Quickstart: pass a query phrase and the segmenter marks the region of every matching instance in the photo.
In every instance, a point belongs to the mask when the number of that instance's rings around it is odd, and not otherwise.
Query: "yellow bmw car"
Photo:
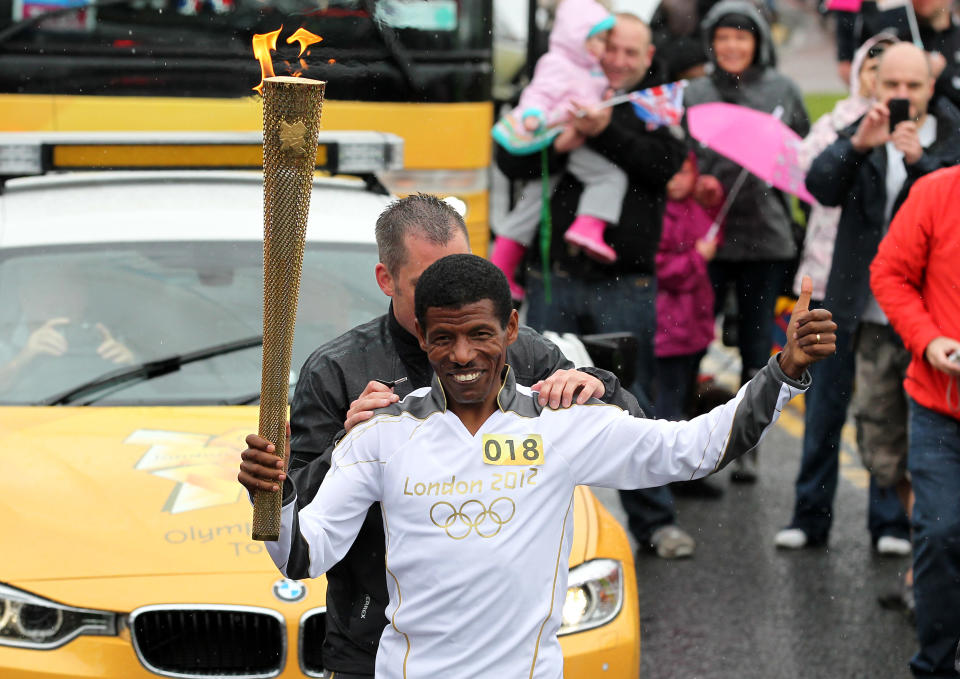
[[[251,507],[235,477],[245,434],[256,430],[260,372],[262,275],[262,179],[255,171],[184,169],[177,158],[205,156],[213,166],[231,168],[242,141],[258,152],[257,140],[178,138],[177,144],[201,148],[200,154],[165,153],[157,143],[123,151],[129,139],[112,137],[0,135],[0,175],[6,179],[0,194],[0,445],[5,459],[0,508],[0,678],[11,679],[58,677],[323,677],[325,580],[289,581],[279,576],[261,544],[251,540]],[[399,139],[370,133],[322,139],[331,173],[348,172],[361,178],[315,180],[290,383],[310,350],[384,311],[387,303],[371,275],[377,258],[373,234],[374,219],[389,199],[375,178],[400,155]],[[567,677],[637,678],[639,671],[639,620],[633,559],[624,531],[587,488],[576,493],[575,530],[562,632]],[[119,169],[89,172],[97,163]],[[231,156],[218,156],[220,146],[229,146]],[[248,158],[235,167],[256,167]]]

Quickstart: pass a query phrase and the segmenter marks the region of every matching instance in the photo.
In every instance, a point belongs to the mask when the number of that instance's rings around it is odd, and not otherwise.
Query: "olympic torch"
[[[287,418],[290,366],[308,215],[316,157],[318,132],[325,86],[324,82],[304,77],[265,77],[263,85],[264,257],[263,349],[259,435],[273,443],[282,459],[287,457],[285,427]],[[254,498],[252,537],[257,541],[277,540],[279,536],[282,492],[257,491]]]

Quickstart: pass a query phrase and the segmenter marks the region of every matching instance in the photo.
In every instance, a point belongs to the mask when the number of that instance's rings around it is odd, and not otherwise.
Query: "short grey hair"
[[[463,218],[453,206],[433,195],[417,193],[392,202],[379,216],[376,223],[375,232],[380,261],[392,275],[407,263],[406,237],[412,234],[438,245],[446,245],[460,232],[469,243],[468,232]]]

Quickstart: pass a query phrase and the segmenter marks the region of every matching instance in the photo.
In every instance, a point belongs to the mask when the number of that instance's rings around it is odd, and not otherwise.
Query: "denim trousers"
[[[656,326],[656,282],[654,277],[645,275],[627,275],[594,281],[581,280],[564,272],[555,272],[550,276],[551,302],[546,301],[542,273],[530,269],[527,279],[527,324],[538,331],[572,332],[578,335],[613,332],[631,332],[639,342],[636,376],[632,385],[625,385],[635,396],[648,417],[653,417],[652,391],[655,367],[653,345]],[[674,523],[676,518],[672,495],[668,487],[621,491],[620,495],[632,534],[642,544],[648,543],[651,535],[657,528]]]
[[[781,290],[787,270],[787,261],[722,261],[712,260],[708,268],[715,295],[715,313],[719,314],[723,309],[729,285],[733,283],[737,304],[738,346],[742,362],[741,385],[759,370],[764,367],[769,359],[773,339],[774,317],[776,302]]]
[[[795,484],[795,506],[789,527],[802,529],[806,533],[811,544],[821,544],[827,541],[833,518],[833,505],[839,477],[839,455],[841,436],[852,394],[855,370],[854,335],[848,324],[838,323],[835,354],[813,365],[810,369],[813,382],[805,395],[805,419],[801,465]],[[878,488],[871,478],[868,511],[868,528],[874,541],[885,535],[909,538],[909,524],[895,490]]]
[[[914,592],[916,600],[916,629],[920,649],[909,663],[915,677],[955,678],[959,676],[954,667],[954,656],[960,637],[960,413],[955,417],[949,417],[922,406],[911,399],[910,405],[908,465],[916,498],[912,517],[914,548]]]
[[[656,359],[656,388],[655,395],[658,418],[676,421],[688,419],[687,405],[696,389],[699,372],[699,366],[706,352],[702,351],[696,353],[662,357]]]

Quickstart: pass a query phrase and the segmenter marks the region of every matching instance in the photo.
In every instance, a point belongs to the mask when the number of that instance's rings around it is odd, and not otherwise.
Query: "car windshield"
[[[257,336],[262,332],[262,244],[255,242],[184,243],[164,242],[35,249],[10,252],[0,262],[0,403],[31,404],[63,392],[119,368],[165,358]],[[309,243],[305,253],[290,380],[295,384],[298,371],[312,350],[354,326],[383,313],[387,304],[372,275],[377,256],[374,245],[336,245]],[[185,365],[178,371],[149,380],[131,382],[95,401],[99,405],[128,405],[233,403],[259,393],[261,354],[259,345]]]

